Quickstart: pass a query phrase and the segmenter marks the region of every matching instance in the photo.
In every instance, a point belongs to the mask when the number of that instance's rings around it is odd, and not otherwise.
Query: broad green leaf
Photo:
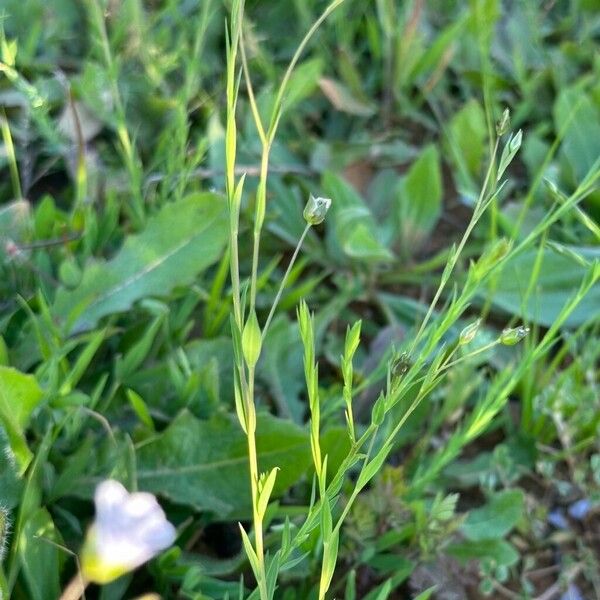
[[[487,504],[470,512],[462,527],[463,534],[471,541],[491,540],[503,538],[516,524],[523,515],[524,505],[524,496],[522,490],[507,490],[493,495]]]
[[[339,230],[339,235],[343,240],[343,248],[345,252],[349,257],[370,262],[388,262],[392,260],[392,255],[388,249],[381,245],[379,238],[367,221],[371,214],[361,209],[348,209],[340,212],[337,223]]]
[[[388,262],[394,258],[391,252],[381,243],[378,229],[372,214],[357,191],[347,182],[330,172],[326,172],[323,178],[323,187],[327,197],[332,198],[332,207],[325,223],[332,223],[333,226],[328,225],[328,244],[330,253],[337,259],[342,260],[349,258],[363,262]]]
[[[59,289],[52,313],[65,324],[70,332],[92,328],[103,316],[128,310],[137,300],[149,296],[159,296],[167,294],[175,287],[192,283],[197,275],[218,259],[227,241],[227,210],[224,198],[212,193],[201,193],[188,196],[177,202],[167,204],[150,220],[142,233],[130,236],[115,257],[106,262],[91,262],[86,266],[81,284],[75,290]]]
[[[466,103],[461,110],[452,117],[450,124],[446,131],[449,156],[456,166],[457,189],[467,198],[474,200],[478,189],[477,181],[482,169],[486,148],[487,130],[484,111],[479,103],[473,99]]]
[[[246,438],[234,417],[220,417],[205,421],[198,420],[184,410],[164,432],[140,446],[138,450],[138,479],[140,488],[168,497],[175,502],[190,505],[199,510],[210,510],[222,517],[233,513],[244,515],[251,514],[250,492]],[[289,422],[267,415],[259,415],[257,426],[257,444],[260,472],[268,471],[275,467],[280,467],[273,494],[274,498],[286,490],[302,476],[311,461],[307,434],[300,428]]]
[[[474,560],[480,560],[489,558],[495,561],[496,565],[511,566],[517,562],[519,558],[519,554],[515,548],[507,541],[500,539],[484,539],[486,540],[474,541],[468,540],[450,545],[447,549],[448,554],[465,563]]]
[[[564,254],[559,254],[553,247],[546,247],[543,251],[542,263],[538,279],[533,287],[528,303],[523,308],[523,300],[530,285],[530,280],[536,259],[537,250],[530,250],[509,261],[495,283],[492,303],[498,308],[511,314],[517,315],[522,319],[545,326],[551,326],[565,304],[577,289],[587,271],[586,267]],[[600,284],[596,284],[566,320],[566,326],[575,327],[600,315]],[[567,247],[587,260],[600,259],[600,251],[596,248]]]
[[[600,111],[595,107],[590,98],[579,88],[575,86],[562,91],[555,103],[553,111],[556,131],[561,133],[566,126],[561,147],[561,152],[565,157],[571,171],[571,183],[575,184],[583,179],[600,155]]]
[[[14,420],[20,427],[24,427],[27,423],[32,412],[35,409],[42,397],[42,392],[37,381],[33,375],[24,374],[13,368],[4,366],[0,366],[0,409],[9,411]]]
[[[14,541],[7,559],[7,577],[10,588],[14,585],[22,565],[22,555],[21,542],[24,530],[38,512],[41,508],[42,496],[42,488],[41,481],[44,467],[47,463],[48,454],[55,438],[53,428],[49,428],[39,444],[34,458],[28,470],[18,510],[13,521],[13,532],[12,537]],[[43,520],[43,517],[38,519]]]
[[[442,190],[441,171],[439,154],[435,145],[429,145],[410,168],[405,178],[401,180],[398,190],[397,216],[400,226],[400,241],[403,247],[409,249],[423,242],[426,237],[434,228],[440,216],[442,207]]]
[[[351,447],[351,441],[346,427],[342,426],[337,426],[328,428],[321,432],[320,439],[320,443],[322,454],[327,457],[327,466],[328,480],[329,482],[338,471],[343,461],[349,454]]]
[[[11,367],[0,366],[0,424],[6,432],[10,446],[19,464],[19,472],[22,474],[31,460],[32,456],[25,439],[24,430],[34,409],[38,406],[42,398],[42,391],[33,375],[26,375]]]

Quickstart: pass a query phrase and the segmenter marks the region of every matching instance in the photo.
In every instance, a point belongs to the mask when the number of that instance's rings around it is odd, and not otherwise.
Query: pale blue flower
[[[170,546],[175,541],[176,531],[172,524],[168,522],[154,495],[145,492],[129,493],[118,481],[106,480],[98,486],[95,493],[96,519],[88,535],[82,555],[82,572],[87,580],[99,583],[106,583],[139,566]]]

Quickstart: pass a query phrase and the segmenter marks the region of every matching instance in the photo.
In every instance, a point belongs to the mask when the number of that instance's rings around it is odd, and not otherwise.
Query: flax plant
[[[256,314],[256,301],[260,240],[266,209],[267,183],[270,152],[283,111],[283,100],[291,75],[306,46],[316,31],[327,17],[343,0],[333,0],[311,27],[299,45],[287,69],[277,92],[268,125],[263,124],[256,104],[242,40],[244,0],[233,0],[231,11],[230,25],[227,35],[227,80],[226,89],[227,103],[225,159],[226,163],[226,192],[230,216],[229,239],[230,266],[233,302],[233,312],[231,320],[235,362],[235,400],[237,416],[247,439],[253,518],[253,542],[240,524],[240,529],[245,550],[256,578],[261,600],[272,599],[278,568],[267,571],[264,544],[264,518],[277,473],[276,468],[267,474],[260,474],[256,446],[255,370],[261,351],[263,341],[300,248],[310,228],[322,221],[331,201],[327,199],[311,197],[305,211],[306,226],[298,243],[262,330]],[[255,201],[252,264],[249,286],[242,286],[240,278],[238,237],[240,212],[245,176],[236,181],[235,172],[237,133],[235,116],[241,72],[236,62],[240,51],[250,104],[262,146],[259,180]]]
[[[348,328],[342,357],[343,399],[350,449],[336,472],[328,472],[328,459],[320,444],[320,403],[313,317],[303,301],[296,314],[304,350],[304,367],[310,414],[310,445],[314,471],[313,493],[305,517],[300,523],[287,520],[277,528],[281,535],[279,548],[268,554],[265,549],[265,516],[278,471],[260,474],[256,445],[255,371],[265,337],[295,259],[310,228],[321,222],[332,200],[310,197],[304,213],[306,224],[262,330],[255,311],[261,234],[265,216],[270,152],[283,112],[286,87],[298,60],[315,31],[343,0],[333,0],[305,35],[291,61],[277,91],[268,123],[263,122],[256,102],[243,41],[244,0],[233,0],[227,45],[226,189],[230,218],[230,262],[233,302],[231,320],[235,366],[235,401],[238,420],[247,437],[253,519],[253,527],[250,535],[240,526],[243,544],[258,586],[249,598],[273,599],[278,573],[305,558],[298,550],[318,528],[321,565],[317,598],[324,600],[330,588],[336,566],[341,528],[356,498],[380,470],[393,449],[397,435],[415,409],[438,387],[450,368],[498,345],[514,346],[530,332],[525,325],[505,329],[493,342],[457,357],[458,350],[469,346],[481,324],[479,319],[463,330],[449,349],[443,342],[470,306],[473,299],[507,262],[545,237],[550,227],[593,189],[600,177],[600,165],[595,166],[572,196],[562,198],[518,244],[503,238],[495,239],[477,261],[471,263],[459,287],[456,283],[444,309],[436,316],[436,308],[451,281],[456,281],[456,270],[472,232],[503,190],[502,176],[521,147],[522,131],[509,135],[509,114],[506,110],[497,125],[487,171],[472,216],[460,241],[450,252],[437,289],[427,311],[403,352],[395,352],[387,367],[386,387],[372,407],[370,424],[361,427],[355,422],[353,412],[353,358],[360,341],[360,321]],[[528,347],[518,363],[495,375],[488,391],[442,449],[416,473],[410,494],[423,489],[468,443],[483,433],[527,370],[549,351],[566,319],[600,277],[600,264],[592,263],[580,287],[539,342]],[[248,99],[262,147],[261,161],[254,209],[251,274],[249,282],[241,283],[238,242],[240,210],[245,178],[236,179],[236,107],[242,75],[245,81]],[[343,484],[350,469],[355,472],[354,484],[342,507],[338,506]],[[501,147],[501,139],[508,134],[507,141]]]

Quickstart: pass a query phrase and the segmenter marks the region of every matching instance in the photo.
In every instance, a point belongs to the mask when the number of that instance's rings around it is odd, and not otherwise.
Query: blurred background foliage
[[[302,208],[310,192],[335,200],[324,226],[311,230],[271,328],[259,367],[259,448],[262,469],[281,467],[270,519],[294,518],[310,500],[307,412],[301,345],[293,310],[303,297],[315,311],[323,403],[323,442],[333,464],[342,460],[349,443],[344,429],[340,356],[347,324],[362,318],[363,340],[355,358],[356,418],[366,420],[386,375],[381,366],[392,347],[401,348],[425,312],[451,248],[467,224],[488,165],[497,120],[509,106],[512,131],[524,130],[523,145],[504,186],[467,246],[458,282],[472,259],[501,237],[521,241],[550,208],[580,188],[584,199],[549,230],[539,246],[518,256],[479,294],[471,312],[486,319],[475,343],[484,346],[507,324],[526,322],[533,332],[522,348],[487,351],[453,369],[444,385],[412,415],[400,435],[391,462],[356,502],[344,531],[333,593],[339,598],[408,598],[431,589],[432,598],[577,598],[599,598],[600,412],[598,385],[600,287],[597,283],[568,319],[552,352],[529,370],[497,420],[476,440],[463,448],[453,432],[489,389],[489,376],[529,351],[574,292],[590,264],[599,258],[600,165],[600,3],[596,0],[373,0],[346,0],[321,28],[293,75],[285,98],[286,114],[273,147],[257,307],[266,314],[303,227]],[[18,600],[54,598],[76,567],[67,549],[77,552],[91,515],[90,493],[101,478],[111,476],[159,495],[180,532],[178,545],[148,567],[96,593],[111,600],[154,589],[168,598],[237,598],[239,574],[248,575],[236,524],[249,518],[245,439],[234,418],[224,170],[225,24],[229,6],[219,0],[2,0],[0,76],[0,432],[6,452],[0,454],[0,534],[6,544],[0,587]],[[247,0],[244,44],[259,110],[267,114],[282,75],[300,40],[326,5],[320,0]],[[250,270],[251,218],[261,150],[242,76],[238,115],[239,168],[248,174],[240,235],[242,270]],[[305,559],[286,572],[277,594],[286,600],[312,598],[318,578],[317,540],[308,540]]]

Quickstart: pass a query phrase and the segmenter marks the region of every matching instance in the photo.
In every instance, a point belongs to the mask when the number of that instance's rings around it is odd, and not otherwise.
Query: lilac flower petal
[[[561,596],[560,600],[585,600],[581,593],[578,587],[574,584],[570,584],[567,589],[565,593]]]
[[[570,505],[568,511],[569,515],[573,518],[579,520],[583,520],[591,509],[592,505],[588,499],[581,499]]]
[[[145,492],[138,492],[131,494],[118,482],[110,480],[100,484],[95,492],[96,518],[94,527],[95,553],[106,567],[117,567],[131,570],[141,565],[172,544],[176,537],[176,529],[167,520],[164,512],[153,495]]]
[[[569,525],[565,517],[564,513],[560,510],[554,510],[548,514],[547,521],[553,526],[558,529],[568,529]]]

